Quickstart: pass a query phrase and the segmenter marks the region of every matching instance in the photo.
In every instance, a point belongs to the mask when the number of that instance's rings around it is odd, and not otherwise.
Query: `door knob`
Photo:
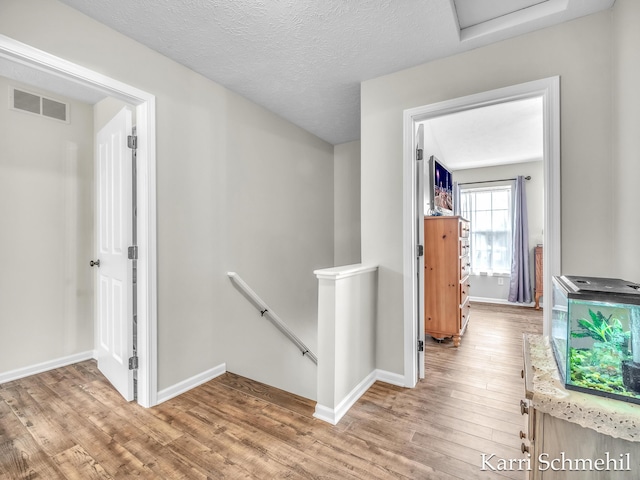
[[[100,261],[99,259],[95,261],[91,260],[90,262],[90,266],[93,267],[95,266],[100,267]]]

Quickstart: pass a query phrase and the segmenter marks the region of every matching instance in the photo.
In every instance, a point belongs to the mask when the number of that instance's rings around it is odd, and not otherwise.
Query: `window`
[[[486,188],[461,188],[460,192],[461,202],[461,215],[470,221],[471,230],[470,234],[471,268],[472,273],[478,274],[482,272],[493,273],[510,273],[512,254],[512,187],[505,185]]]

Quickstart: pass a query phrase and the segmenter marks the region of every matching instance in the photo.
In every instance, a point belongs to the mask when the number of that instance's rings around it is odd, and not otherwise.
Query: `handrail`
[[[286,336],[299,348],[303,356],[307,356],[309,358],[317,365],[317,357],[289,328],[243,280],[240,277],[236,272],[228,272],[227,274],[230,278],[242,291],[247,297],[256,307],[260,312],[262,317],[266,317]]]

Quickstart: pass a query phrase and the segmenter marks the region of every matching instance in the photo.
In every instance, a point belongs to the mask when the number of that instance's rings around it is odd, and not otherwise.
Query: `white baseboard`
[[[226,372],[226,363],[223,363],[215,367],[178,383],[172,386],[162,390],[157,393],[157,405],[168,400],[188,391],[221,375]]]
[[[394,373],[378,369],[373,371],[358,384],[334,409],[323,405],[317,404],[315,410],[314,417],[334,425],[336,425],[347,412],[368,389],[377,381],[383,382],[398,386],[404,386],[404,376]]]
[[[376,380],[376,371],[374,370],[366,377],[334,408],[329,407],[318,404],[316,406],[314,417],[334,425],[336,425],[340,420],[355,403],[373,384]]]
[[[526,307],[534,307],[536,302],[526,303],[521,303],[509,302],[508,300],[495,298],[485,297],[478,297],[470,296],[469,299],[470,301],[480,303],[490,303],[495,304],[515,306]]]
[[[406,387],[404,375],[399,374],[378,369],[376,371],[376,380],[393,385],[402,387]]]
[[[87,351],[75,354],[44,362],[2,373],[0,373],[0,384],[15,380],[69,365],[91,359],[95,358],[95,351]]]

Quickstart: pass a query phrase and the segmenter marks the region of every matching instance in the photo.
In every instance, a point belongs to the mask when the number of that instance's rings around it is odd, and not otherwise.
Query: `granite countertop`
[[[640,442],[640,405],[565,389],[561,382],[556,363],[552,353],[548,337],[537,335],[528,334],[523,338],[528,344],[529,361],[533,372],[533,379],[528,384],[527,396],[531,399],[533,407],[540,411],[561,419],[568,421],[613,437],[635,442]]]

